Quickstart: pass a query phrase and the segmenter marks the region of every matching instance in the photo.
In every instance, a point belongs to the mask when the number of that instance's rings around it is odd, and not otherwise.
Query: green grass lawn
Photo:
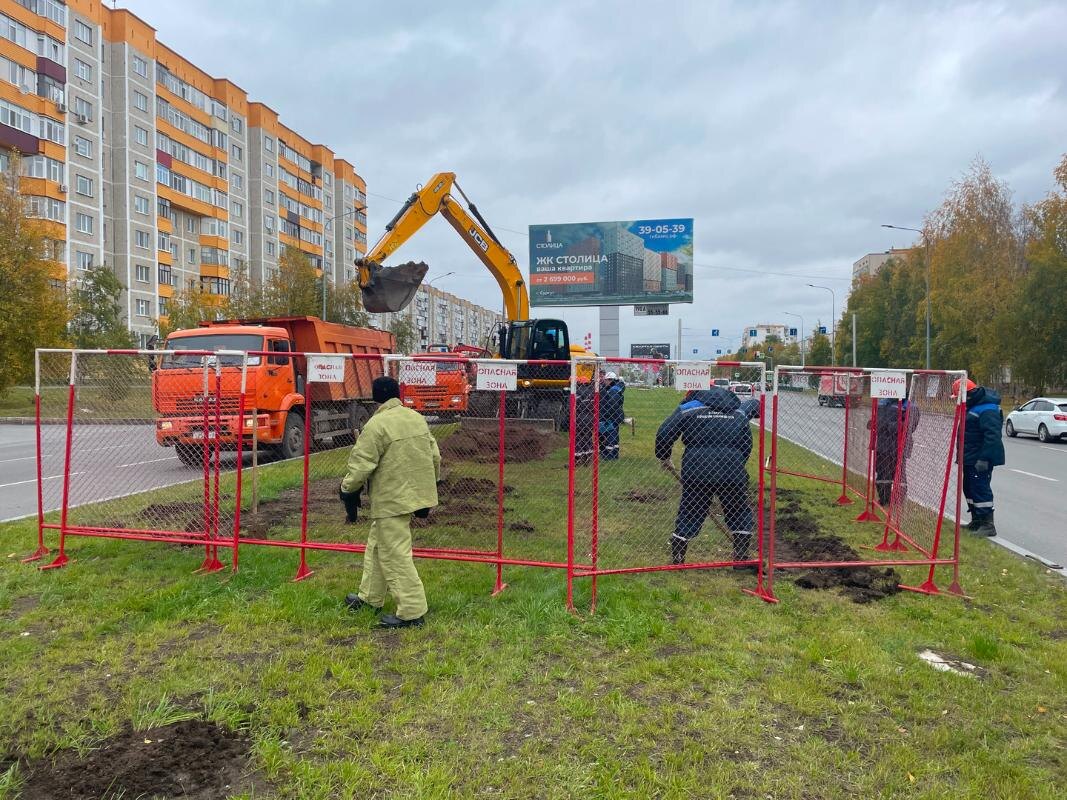
[[[973,600],[901,594],[860,606],[832,592],[802,590],[783,575],[775,587],[782,604],[770,606],[740,592],[753,579],[730,571],[604,577],[595,616],[575,616],[564,610],[562,571],[506,568],[507,591],[492,599],[493,566],[420,560],[431,609],[425,628],[385,634],[370,630],[371,616],[348,614],[339,601],[358,584],[359,555],[313,553],[311,580],[294,584],[295,552],[244,546],[238,574],[193,575],[203,550],[134,542],[70,539],[70,566],[44,573],[16,561],[32,549],[36,528],[28,521],[0,526],[0,730],[0,799],[15,798],[25,772],[3,755],[39,759],[65,747],[89,751],[129,723],[142,731],[192,714],[247,733],[252,743],[250,765],[267,783],[238,797],[749,798],[1059,798],[1067,771],[1067,592],[1061,579],[984,541],[963,541],[962,583]],[[565,451],[558,449],[545,460],[508,466],[508,507],[537,529],[524,537],[508,532],[509,553],[564,555]],[[655,426],[677,398],[665,391],[628,392],[627,411],[638,418],[637,437],[623,436],[623,457],[604,478],[601,497],[613,498],[629,484],[672,489],[649,452]],[[834,507],[835,487],[782,478],[820,525],[856,544],[870,541],[873,529],[852,524],[856,511]],[[199,486],[193,483],[78,511],[86,522],[130,518],[158,503],[195,499]],[[495,540],[495,521],[484,526],[450,524],[418,530],[419,543],[483,544]],[[264,467],[258,482],[265,515],[298,478],[298,464]],[[651,533],[648,548],[666,540],[673,517],[673,496],[632,512]],[[979,666],[979,677],[936,672],[916,657],[925,647]],[[314,506],[313,531],[360,540],[366,528],[340,528],[333,507]],[[315,476],[339,475],[344,452],[315,455]],[[453,477],[494,477],[495,465],[449,464]],[[624,505],[605,507],[604,534],[611,541]],[[278,515],[272,534],[295,537],[294,519]],[[579,603],[588,601],[589,581],[578,581]],[[607,547],[605,557],[646,557]],[[908,582],[922,581],[922,571],[903,569]]]

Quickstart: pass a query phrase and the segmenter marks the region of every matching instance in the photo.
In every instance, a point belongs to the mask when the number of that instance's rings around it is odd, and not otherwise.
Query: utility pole
[[[924,249],[925,276],[925,368],[929,371],[931,363],[930,351],[931,345],[931,312],[930,279],[931,264],[930,253],[930,242],[924,230],[901,226],[882,224],[881,227],[899,230],[904,230],[919,233],[922,238]]]
[[[832,325],[830,334],[831,338],[832,358],[832,366],[836,366],[836,296],[832,288],[808,283],[808,287],[822,289],[830,292],[832,300]]]
[[[804,343],[804,320],[802,315],[789,312],[782,312],[787,315],[796,317],[800,319],[800,337],[799,346],[802,363],[802,367],[806,366]]]
[[[852,313],[852,366],[857,367],[857,359],[856,326],[856,313]]]
[[[350,214],[358,213],[367,210],[367,205],[360,207],[356,207],[351,210],[327,219],[324,224],[323,231],[324,242],[323,247],[324,256],[322,268],[322,320],[326,322],[327,312],[327,277],[325,261],[325,255],[328,232],[334,221],[342,218]],[[334,260],[340,259],[340,253],[335,253]]]
[[[682,320],[680,315],[677,322],[677,345],[676,358],[681,360],[682,354]]]

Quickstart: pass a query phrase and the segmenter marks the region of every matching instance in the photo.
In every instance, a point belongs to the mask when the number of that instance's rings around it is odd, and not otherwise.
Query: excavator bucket
[[[395,266],[386,267],[373,263],[367,264],[370,274],[370,280],[362,289],[362,297],[365,310],[371,313],[395,312],[404,308],[411,302],[428,271],[428,265],[423,262],[409,262]]]

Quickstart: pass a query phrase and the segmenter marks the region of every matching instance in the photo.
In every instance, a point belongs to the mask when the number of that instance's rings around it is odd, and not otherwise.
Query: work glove
[[[990,465],[989,461],[985,460],[978,460],[975,464],[975,471],[978,473],[986,473],[990,471]]]
[[[346,522],[350,524],[357,522],[358,516],[358,511],[361,506],[361,497],[362,489],[352,492],[346,492],[339,486],[339,498],[344,506],[346,514]]]
[[[427,507],[416,510],[413,513],[415,517],[421,519],[425,519],[429,516],[430,512],[430,508]]]

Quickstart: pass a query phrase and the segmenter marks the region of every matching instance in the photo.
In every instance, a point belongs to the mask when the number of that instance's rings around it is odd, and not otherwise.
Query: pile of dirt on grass
[[[445,478],[438,487],[439,504],[426,519],[412,518],[412,528],[424,528],[436,525],[450,525],[474,532],[496,531],[498,509],[496,482],[488,479],[468,477]],[[507,519],[511,508],[505,507],[505,517],[509,530],[520,532],[532,532],[537,529],[526,519],[514,520]],[[503,490],[505,496],[512,494],[515,487],[504,483]]]
[[[239,735],[202,720],[189,720],[142,732],[127,728],[81,757],[76,750],[64,750],[36,761],[24,762],[20,771],[25,777],[20,798],[24,800],[97,800],[101,798],[181,798],[185,800],[211,800],[263,788],[263,781],[248,768],[249,742]]]
[[[480,463],[494,463],[498,461],[499,453],[499,440],[497,431],[461,427],[458,431],[444,438],[439,445],[446,463],[451,459]],[[505,459],[507,463],[517,463],[542,460],[552,451],[557,443],[554,435],[526,427],[516,426],[507,430],[505,438]]]
[[[821,531],[814,516],[802,507],[794,491],[779,490],[776,520],[776,561],[852,561],[867,560],[837,536]],[[898,592],[902,576],[893,568],[852,567],[848,568],[818,568],[799,573],[794,579],[795,584],[806,589],[839,589],[841,594],[860,604],[882,599]]]

